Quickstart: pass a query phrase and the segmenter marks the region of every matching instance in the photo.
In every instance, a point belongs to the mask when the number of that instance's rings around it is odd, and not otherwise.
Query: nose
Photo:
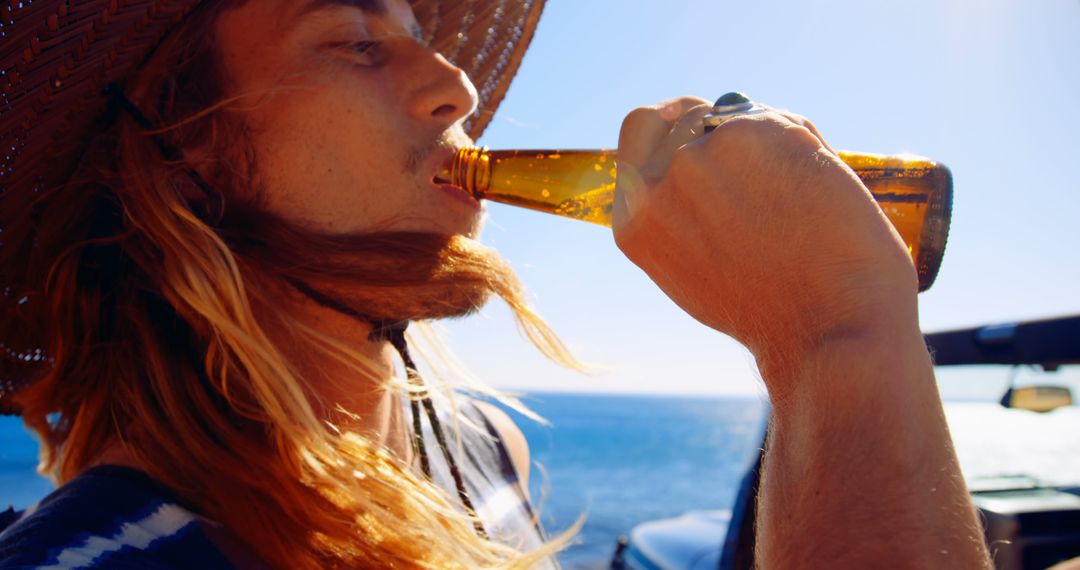
[[[425,122],[434,122],[441,123],[448,127],[473,113],[478,105],[477,90],[463,70],[454,65],[439,53],[431,48],[423,47],[426,63],[415,78],[420,80],[409,103],[409,112],[415,119]]]

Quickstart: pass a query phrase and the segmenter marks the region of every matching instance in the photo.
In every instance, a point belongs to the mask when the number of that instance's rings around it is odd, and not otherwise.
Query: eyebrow
[[[297,20],[310,13],[329,8],[338,7],[356,8],[366,13],[381,16],[387,14],[388,10],[385,4],[385,0],[310,0],[300,11],[296,17]],[[424,36],[423,32],[418,25],[412,25],[409,30],[414,39],[424,43]]]

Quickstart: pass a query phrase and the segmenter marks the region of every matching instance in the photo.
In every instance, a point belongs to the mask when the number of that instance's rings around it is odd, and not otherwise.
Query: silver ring
[[[732,117],[746,115],[754,115],[766,112],[765,108],[757,104],[744,94],[737,92],[731,92],[718,99],[714,105],[711,112],[703,118],[704,129],[707,133]]]

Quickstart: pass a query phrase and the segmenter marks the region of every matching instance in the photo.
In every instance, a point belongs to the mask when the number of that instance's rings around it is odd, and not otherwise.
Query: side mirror
[[[1027,386],[1029,387],[1011,388],[1006,392],[1001,401],[1002,407],[1020,409],[1043,413],[1062,407],[1072,406],[1074,402],[1071,391],[1068,387],[1054,386]]]

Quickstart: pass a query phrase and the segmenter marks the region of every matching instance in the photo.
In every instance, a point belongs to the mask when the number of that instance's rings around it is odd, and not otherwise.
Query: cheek
[[[263,109],[253,133],[267,205],[274,212],[323,230],[338,231],[355,231],[371,228],[392,217],[399,208],[394,202],[397,193],[385,190],[405,183],[405,151],[399,147],[402,137],[395,137],[393,125],[386,120],[389,113],[372,113],[372,106],[363,102],[298,94],[300,97],[280,97],[271,108]]]

